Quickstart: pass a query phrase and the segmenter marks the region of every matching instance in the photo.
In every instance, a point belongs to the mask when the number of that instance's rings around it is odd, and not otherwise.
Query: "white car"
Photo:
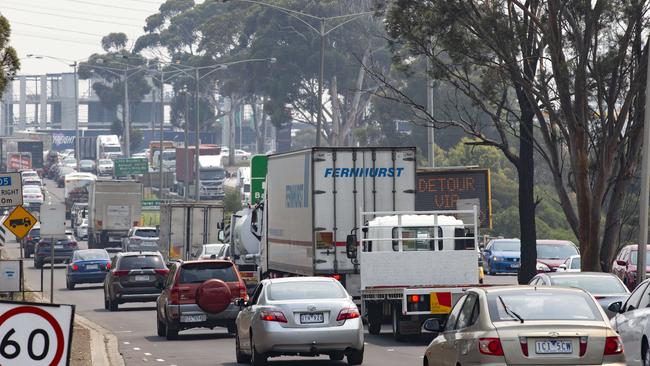
[[[566,261],[558,267],[557,272],[580,272],[581,270],[581,266],[580,255],[573,255],[566,259]]]
[[[608,310],[616,314],[610,321],[611,325],[618,333],[621,336],[626,356],[627,365],[650,365],[650,359],[650,280],[646,280],[639,284],[625,302],[620,301],[610,304]]]
[[[364,347],[364,329],[360,313],[352,298],[338,281],[332,278],[314,277],[293,277],[262,280],[254,290],[251,300],[238,299],[237,303],[243,307],[236,319],[236,358],[238,363],[249,363],[255,366],[265,365],[269,357],[276,357],[284,355],[328,355],[331,360],[341,361],[347,355],[348,365],[359,365],[363,363]]]
[[[29,206],[38,206],[42,205],[44,201],[44,197],[42,192],[41,187],[35,186],[23,186],[23,204]]]
[[[109,159],[99,159],[98,162],[97,167],[97,171],[98,175],[112,175],[113,173],[114,168],[114,164],[113,160]]]
[[[88,238],[88,220],[89,219],[86,218],[82,219],[81,223],[76,226],[76,235],[78,239],[80,239],[84,240]]]

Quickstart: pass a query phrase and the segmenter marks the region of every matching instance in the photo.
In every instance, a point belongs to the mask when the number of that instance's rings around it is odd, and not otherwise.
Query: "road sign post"
[[[256,204],[263,200],[264,192],[264,185],[267,173],[268,161],[268,157],[265,155],[256,155],[251,158],[251,193],[250,197],[252,206]]]
[[[114,164],[114,173],[116,177],[123,177],[133,175],[144,174],[148,173],[149,168],[148,163],[148,159],[144,158],[125,158],[123,159],[115,159]]]
[[[20,173],[14,173],[4,172],[0,174],[0,207],[9,207],[22,205],[23,201],[22,190],[22,181]]]
[[[0,346],[0,365],[49,365],[62,366],[69,365],[75,307],[71,305],[45,304],[38,303],[0,301],[0,333],[3,337]]]

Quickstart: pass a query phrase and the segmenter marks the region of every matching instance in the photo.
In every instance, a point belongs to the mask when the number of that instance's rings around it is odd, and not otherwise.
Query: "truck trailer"
[[[134,181],[98,179],[90,183],[89,208],[88,243],[88,248],[120,248],[122,240],[133,226],[139,226],[141,218],[141,207],[143,196],[143,188],[142,184]]]

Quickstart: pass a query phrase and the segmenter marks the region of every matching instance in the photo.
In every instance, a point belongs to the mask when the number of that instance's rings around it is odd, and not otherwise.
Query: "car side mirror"
[[[434,318],[430,318],[425,321],[422,327],[425,330],[431,332],[438,333],[442,332],[443,324],[440,319]]]
[[[616,261],[617,265],[618,265],[627,267],[627,262],[623,260],[618,260]]]
[[[619,301],[611,303],[608,307],[608,310],[614,313],[622,313],[622,302],[620,301]]]
[[[352,234],[351,234],[346,237],[346,252],[347,256],[349,259],[353,259],[357,258],[357,239],[356,235]]]

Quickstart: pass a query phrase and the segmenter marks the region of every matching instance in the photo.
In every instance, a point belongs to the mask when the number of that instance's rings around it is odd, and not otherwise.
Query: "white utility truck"
[[[168,260],[189,260],[192,253],[200,250],[203,244],[213,244],[222,241],[219,234],[223,228],[224,214],[223,205],[219,203],[199,202],[172,202],[161,204],[160,213],[160,222],[159,245],[163,256]]]
[[[141,219],[141,207],[143,195],[143,184],[138,182],[123,180],[116,180],[98,179],[90,182],[89,203],[88,246],[90,249],[97,248],[121,248],[122,240],[133,226],[139,226]]]
[[[379,334],[384,317],[391,316],[394,338],[400,340],[408,335],[418,335],[425,320],[433,317],[446,318],[457,300],[466,288],[479,286],[480,272],[478,265],[478,210],[475,206],[473,210],[396,212],[361,212],[360,217],[360,231],[347,237],[346,244],[348,257],[357,259],[360,265],[362,310],[366,314],[371,334]]]
[[[413,211],[414,207],[416,163],[416,149],[411,147],[401,147],[393,148],[320,147],[269,156],[264,205],[264,219],[252,223],[253,234],[261,238],[261,271],[264,276],[317,275],[338,278],[353,297],[360,301],[360,269],[358,259],[346,256],[346,237],[363,224],[359,222],[360,212],[371,211]]]

